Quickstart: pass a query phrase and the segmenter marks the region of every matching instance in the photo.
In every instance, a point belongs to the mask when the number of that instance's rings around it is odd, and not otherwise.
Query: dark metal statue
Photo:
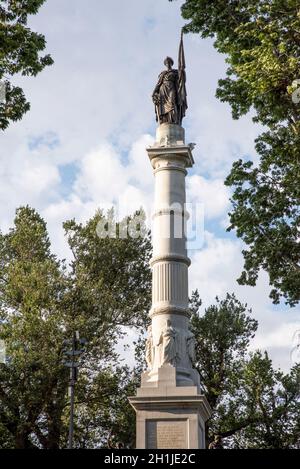
[[[160,73],[157,84],[153,93],[152,98],[155,105],[156,119],[159,124],[165,123],[176,124],[180,125],[188,107],[187,102],[186,84],[185,61],[183,42],[183,34],[181,34],[181,38],[179,50],[178,66],[178,70],[172,68],[174,62],[172,58],[167,57],[164,62],[167,68],[167,70]]]

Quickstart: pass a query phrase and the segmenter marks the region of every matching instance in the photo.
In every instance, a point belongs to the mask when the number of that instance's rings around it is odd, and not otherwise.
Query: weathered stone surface
[[[146,433],[147,449],[171,449],[173,448],[178,449],[186,449],[188,445],[187,432],[188,434],[187,420],[146,420]]]

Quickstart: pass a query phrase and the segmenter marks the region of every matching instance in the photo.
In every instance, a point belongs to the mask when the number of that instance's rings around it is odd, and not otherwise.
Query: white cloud
[[[257,336],[253,341],[252,348],[254,349],[258,348],[262,349],[269,348],[286,348],[291,349],[294,344],[293,337],[295,333],[300,327],[300,319],[297,323],[293,321],[288,323],[273,326],[273,330],[264,333]]]
[[[130,175],[136,185],[141,188],[145,191],[153,191],[154,178],[153,173],[151,169],[151,165],[147,154],[145,149],[153,145],[154,139],[151,135],[145,134],[140,137],[137,141],[133,143],[128,157],[129,163]]]
[[[79,222],[90,218],[98,206],[108,206],[117,201],[121,202],[120,216],[143,206],[149,211],[152,206],[154,182],[152,170],[145,150],[152,142],[155,131],[154,113],[151,95],[165,55],[176,57],[180,30],[183,22],[179,12],[183,1],[174,2],[151,0],[101,0],[91,0],[83,4],[81,0],[50,0],[31,21],[33,28],[45,34],[49,50],[56,63],[34,78],[25,77],[16,81],[22,85],[31,104],[31,109],[23,120],[12,125],[0,138],[0,228],[6,231],[11,224],[16,206],[28,204],[38,209],[47,221],[54,249],[61,257],[70,257],[61,225],[63,221],[75,217]],[[269,289],[267,276],[262,274],[256,288],[238,286],[235,281],[242,269],[241,243],[219,234],[220,228],[225,226],[229,192],[222,182],[234,160],[241,156],[255,158],[253,141],[260,129],[253,124],[249,115],[238,121],[231,120],[229,106],[217,101],[214,95],[218,79],[225,75],[224,57],[213,50],[212,40],[201,40],[198,35],[185,36],[189,109],[185,121],[187,141],[195,141],[197,145],[194,154],[196,165],[187,180],[188,200],[205,203],[205,215],[214,233],[206,233],[206,244],[202,250],[193,252],[190,273],[191,288],[198,287],[206,305],[212,302],[215,296],[235,291],[240,299],[249,303],[260,322],[256,343],[270,348],[278,363],[287,364],[289,333],[296,323],[296,311],[289,312],[288,308],[273,309],[268,298]],[[72,167],[74,173],[68,181],[66,166]],[[279,355],[277,343],[284,344]]]
[[[228,239],[217,238],[211,233],[205,231],[205,246],[200,250],[191,252],[192,264],[190,268],[190,290],[198,288],[204,305],[207,306],[213,302],[216,296],[222,296],[236,288],[235,281],[241,263],[240,254],[240,247],[238,242]]]
[[[126,175],[124,176],[125,168],[122,164],[118,155],[112,146],[108,144],[104,144],[97,149],[89,153],[83,157],[79,168],[80,170],[75,185],[75,192],[84,198],[90,198],[93,200],[98,200],[100,204],[111,201],[125,190],[128,181]]]
[[[224,185],[224,181],[218,178],[214,179],[207,179],[198,175],[194,175],[187,178],[187,191],[189,200],[194,203],[202,203],[204,207],[205,218],[210,219],[217,218],[224,215],[229,206],[229,189]]]
[[[96,203],[92,201],[85,202],[75,194],[72,194],[68,199],[62,200],[62,199],[57,202],[49,203],[45,208],[41,210],[41,214],[47,222],[47,226],[52,244],[53,251],[57,254],[60,259],[65,259],[69,262],[72,258],[72,254],[68,246],[67,241],[64,235],[64,231],[62,226],[65,221],[75,218],[78,223],[83,223],[94,215],[96,210],[98,207]]]
[[[190,291],[197,288],[203,301],[203,309],[216,301],[215,297],[224,298],[227,293],[235,293],[238,299],[252,308],[253,316],[260,323],[255,339],[251,344],[251,350],[260,349],[269,351],[275,365],[287,370],[292,365],[290,356],[293,342],[292,338],[295,331],[300,328],[299,309],[290,310],[283,308],[273,307],[268,296],[269,289],[268,276],[262,272],[259,277],[256,287],[240,286],[236,281],[242,271],[243,259],[241,252],[242,246],[240,242],[235,240],[218,238],[213,233],[205,232],[205,244],[202,250],[192,252],[192,263],[190,269]]]
[[[36,151],[29,155],[27,147],[21,145],[16,148],[14,153],[6,153],[2,150],[0,156],[0,225],[1,229],[7,230],[12,222],[16,208],[21,205],[35,205],[38,201],[38,207],[40,208],[49,203],[50,200],[57,197],[57,192],[61,179],[58,167],[49,160],[46,155]]]
[[[78,165],[78,171],[68,196],[48,204],[43,210],[42,214],[48,222],[48,226],[55,250],[63,258],[70,259],[71,254],[69,250],[61,228],[63,222],[68,219],[74,218],[79,222],[83,222],[94,215],[97,208],[107,210],[114,206],[118,217],[121,218],[143,207],[149,216],[151,210],[153,195],[153,175],[151,166],[146,153],[145,148],[151,144],[153,140],[149,135],[143,135],[138,141],[133,143],[126,161],[115,147],[107,142],[103,143],[97,148],[84,155]]]

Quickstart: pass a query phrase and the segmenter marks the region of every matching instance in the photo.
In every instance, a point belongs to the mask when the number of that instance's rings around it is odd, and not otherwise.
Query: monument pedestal
[[[159,378],[155,387],[149,387],[146,383],[148,372],[142,374],[142,386],[137,391],[137,396],[129,398],[131,404],[137,412],[136,429],[137,436],[136,443],[137,449],[205,449],[205,422],[210,416],[211,410],[205,396],[200,394],[198,386],[176,386],[176,369],[171,365],[165,365],[158,369]]]

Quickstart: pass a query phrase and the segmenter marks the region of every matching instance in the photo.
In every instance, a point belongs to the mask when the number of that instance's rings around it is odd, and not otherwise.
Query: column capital
[[[165,169],[172,169],[170,164],[176,165],[176,162],[184,164],[184,168],[191,168],[194,164],[194,159],[192,153],[192,145],[187,145],[183,144],[181,145],[159,146],[153,146],[147,148],[147,152],[151,163],[154,169],[157,169],[157,164],[159,160],[169,161],[170,165],[165,167]]]
[[[155,263],[164,262],[180,262],[185,264],[190,267],[191,262],[190,258],[187,257],[176,253],[167,253],[165,254],[164,254],[152,257],[150,261],[150,266],[153,267]]]

